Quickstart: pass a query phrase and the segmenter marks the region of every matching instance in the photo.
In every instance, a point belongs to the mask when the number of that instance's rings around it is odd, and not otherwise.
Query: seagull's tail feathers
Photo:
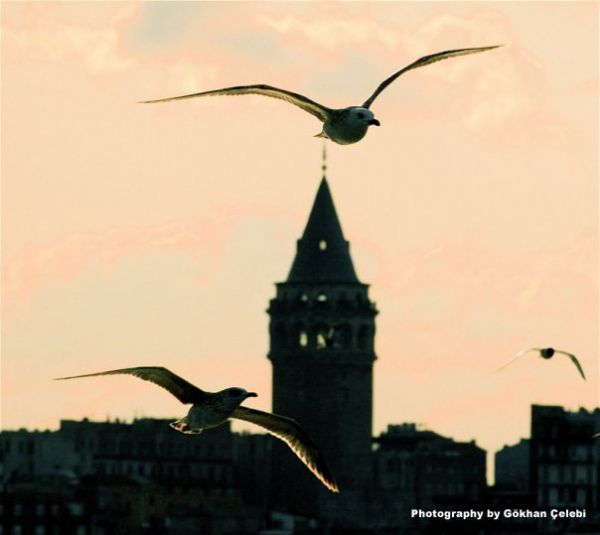
[[[172,428],[184,434],[200,434],[202,431],[202,429],[194,429],[190,427],[187,421],[187,418],[183,418],[169,424]]]

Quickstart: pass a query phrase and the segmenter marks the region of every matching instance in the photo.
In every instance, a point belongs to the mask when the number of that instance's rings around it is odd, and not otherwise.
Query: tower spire
[[[327,163],[326,156],[326,146],[324,142],[322,153],[322,179],[302,237],[297,243],[297,252],[287,279],[288,282],[315,282],[359,283],[353,265],[349,250],[349,244],[344,237],[326,178]]]

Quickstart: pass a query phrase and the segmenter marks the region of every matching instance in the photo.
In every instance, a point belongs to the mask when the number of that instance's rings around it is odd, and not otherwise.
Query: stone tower
[[[368,286],[358,280],[349,251],[349,243],[345,240],[325,175],[325,161],[322,179],[304,232],[297,244],[297,252],[286,282],[276,283],[276,297],[271,300],[268,310],[270,318],[270,350],[268,355],[273,367],[273,412],[292,417],[302,425],[322,450],[339,484],[340,494],[329,493],[283,444],[274,444],[272,473],[273,507],[312,516],[342,519],[357,526],[361,522],[358,517],[368,491],[371,473],[372,415],[372,369],[375,358],[374,343],[376,307],[368,298]]]

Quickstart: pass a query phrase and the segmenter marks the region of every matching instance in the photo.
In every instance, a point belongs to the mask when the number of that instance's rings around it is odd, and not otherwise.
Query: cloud
[[[460,113],[464,125],[473,132],[510,143],[525,139],[540,139],[546,142],[564,142],[568,135],[568,129],[564,121],[552,106],[549,94],[544,64],[521,47],[520,40],[505,15],[487,9],[470,17],[461,17],[448,13],[435,16],[421,26],[415,33],[404,40],[403,45],[417,56],[434,50],[455,47],[460,43],[460,47],[496,45],[504,45],[499,49],[486,53],[485,62],[482,57],[461,61],[444,62],[443,66],[429,68],[420,75],[458,86],[460,90],[454,109]]]
[[[3,58],[11,59],[13,46],[34,60],[67,63],[79,60],[92,75],[123,71],[131,67],[134,62],[133,58],[125,54],[121,48],[120,36],[124,27],[128,25],[137,14],[136,4],[122,4],[111,14],[106,23],[99,26],[79,21],[68,22],[64,20],[64,14],[57,5],[50,3],[28,3],[8,11],[8,16],[3,22],[3,37],[8,49]]]
[[[177,44],[188,39],[191,31],[194,27],[197,19],[203,19],[207,13],[215,9],[215,4],[208,2],[147,2],[140,6],[139,16],[132,31],[131,37],[135,42],[145,46],[156,47]]]
[[[31,247],[8,259],[2,268],[3,290],[3,311],[9,318],[23,309],[35,293],[48,284],[68,283],[74,280],[87,270],[93,267],[109,270],[125,258],[155,252],[176,252],[202,258],[205,263],[204,277],[210,276],[218,266],[222,258],[225,243],[224,236],[228,233],[234,217],[234,212],[226,212],[217,217],[175,222],[149,227],[116,228],[97,233],[74,233],[55,243],[40,247]]]
[[[476,338],[487,344],[492,340],[505,341],[535,331],[539,321],[535,310],[544,309],[544,321],[554,324],[565,322],[564,310],[580,310],[583,315],[595,306],[597,262],[595,255],[598,240],[588,231],[580,234],[567,249],[558,251],[548,248],[530,252],[535,261],[523,261],[524,252],[520,250],[498,252],[482,244],[474,242],[467,244],[457,240],[448,240],[431,255],[426,247],[407,256],[401,265],[382,253],[376,257],[376,275],[371,282],[375,292],[395,299],[399,306],[386,312],[389,317],[415,332],[428,332],[433,328],[440,340],[468,337],[473,344]],[[451,284],[448,279],[449,272],[453,274]]]
[[[305,21],[292,15],[287,15],[279,18],[267,15],[261,15],[257,18],[261,24],[282,34],[298,34],[315,44],[332,50],[338,47],[350,44],[364,44],[368,42],[376,42],[390,49],[395,48],[399,38],[393,30],[386,28],[372,20],[363,18],[320,17],[309,21]]]
[[[450,13],[436,14],[422,24],[411,34],[405,34],[403,40],[403,46],[417,55],[429,53],[435,49],[446,50],[449,45],[453,48],[463,48],[473,46],[483,46],[508,43],[510,35],[510,29],[505,17],[491,10],[484,10],[467,17],[461,17]]]

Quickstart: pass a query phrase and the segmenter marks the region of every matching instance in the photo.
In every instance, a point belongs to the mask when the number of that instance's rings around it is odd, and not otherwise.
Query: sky
[[[136,102],[240,84],[266,83],[299,92],[332,108],[362,103],[382,79],[423,55],[447,49],[504,44],[493,51],[444,61],[403,75],[380,95],[371,108],[383,126],[371,129],[361,142],[346,147],[328,143],[328,179],[359,278],[368,284],[378,308],[374,384],[374,434],[393,423],[412,422],[458,440],[473,440],[490,452],[529,436],[531,403],[593,408],[598,405],[598,4],[593,2],[179,3],[52,3],[2,2],[2,428],[56,429],[60,420],[182,416],[185,409],[167,393],[134,378],[115,377],[53,383],[54,377],[143,365],[163,365],[209,391],[236,385],[260,393],[251,406],[269,411],[272,399],[266,306],[275,293],[274,283],[286,279],[321,177],[321,126],[315,118],[284,102],[257,96],[199,99],[148,106]],[[544,361],[529,354],[496,375],[492,372],[518,351],[533,346],[562,348],[577,354],[589,378],[584,383],[567,359]]]

